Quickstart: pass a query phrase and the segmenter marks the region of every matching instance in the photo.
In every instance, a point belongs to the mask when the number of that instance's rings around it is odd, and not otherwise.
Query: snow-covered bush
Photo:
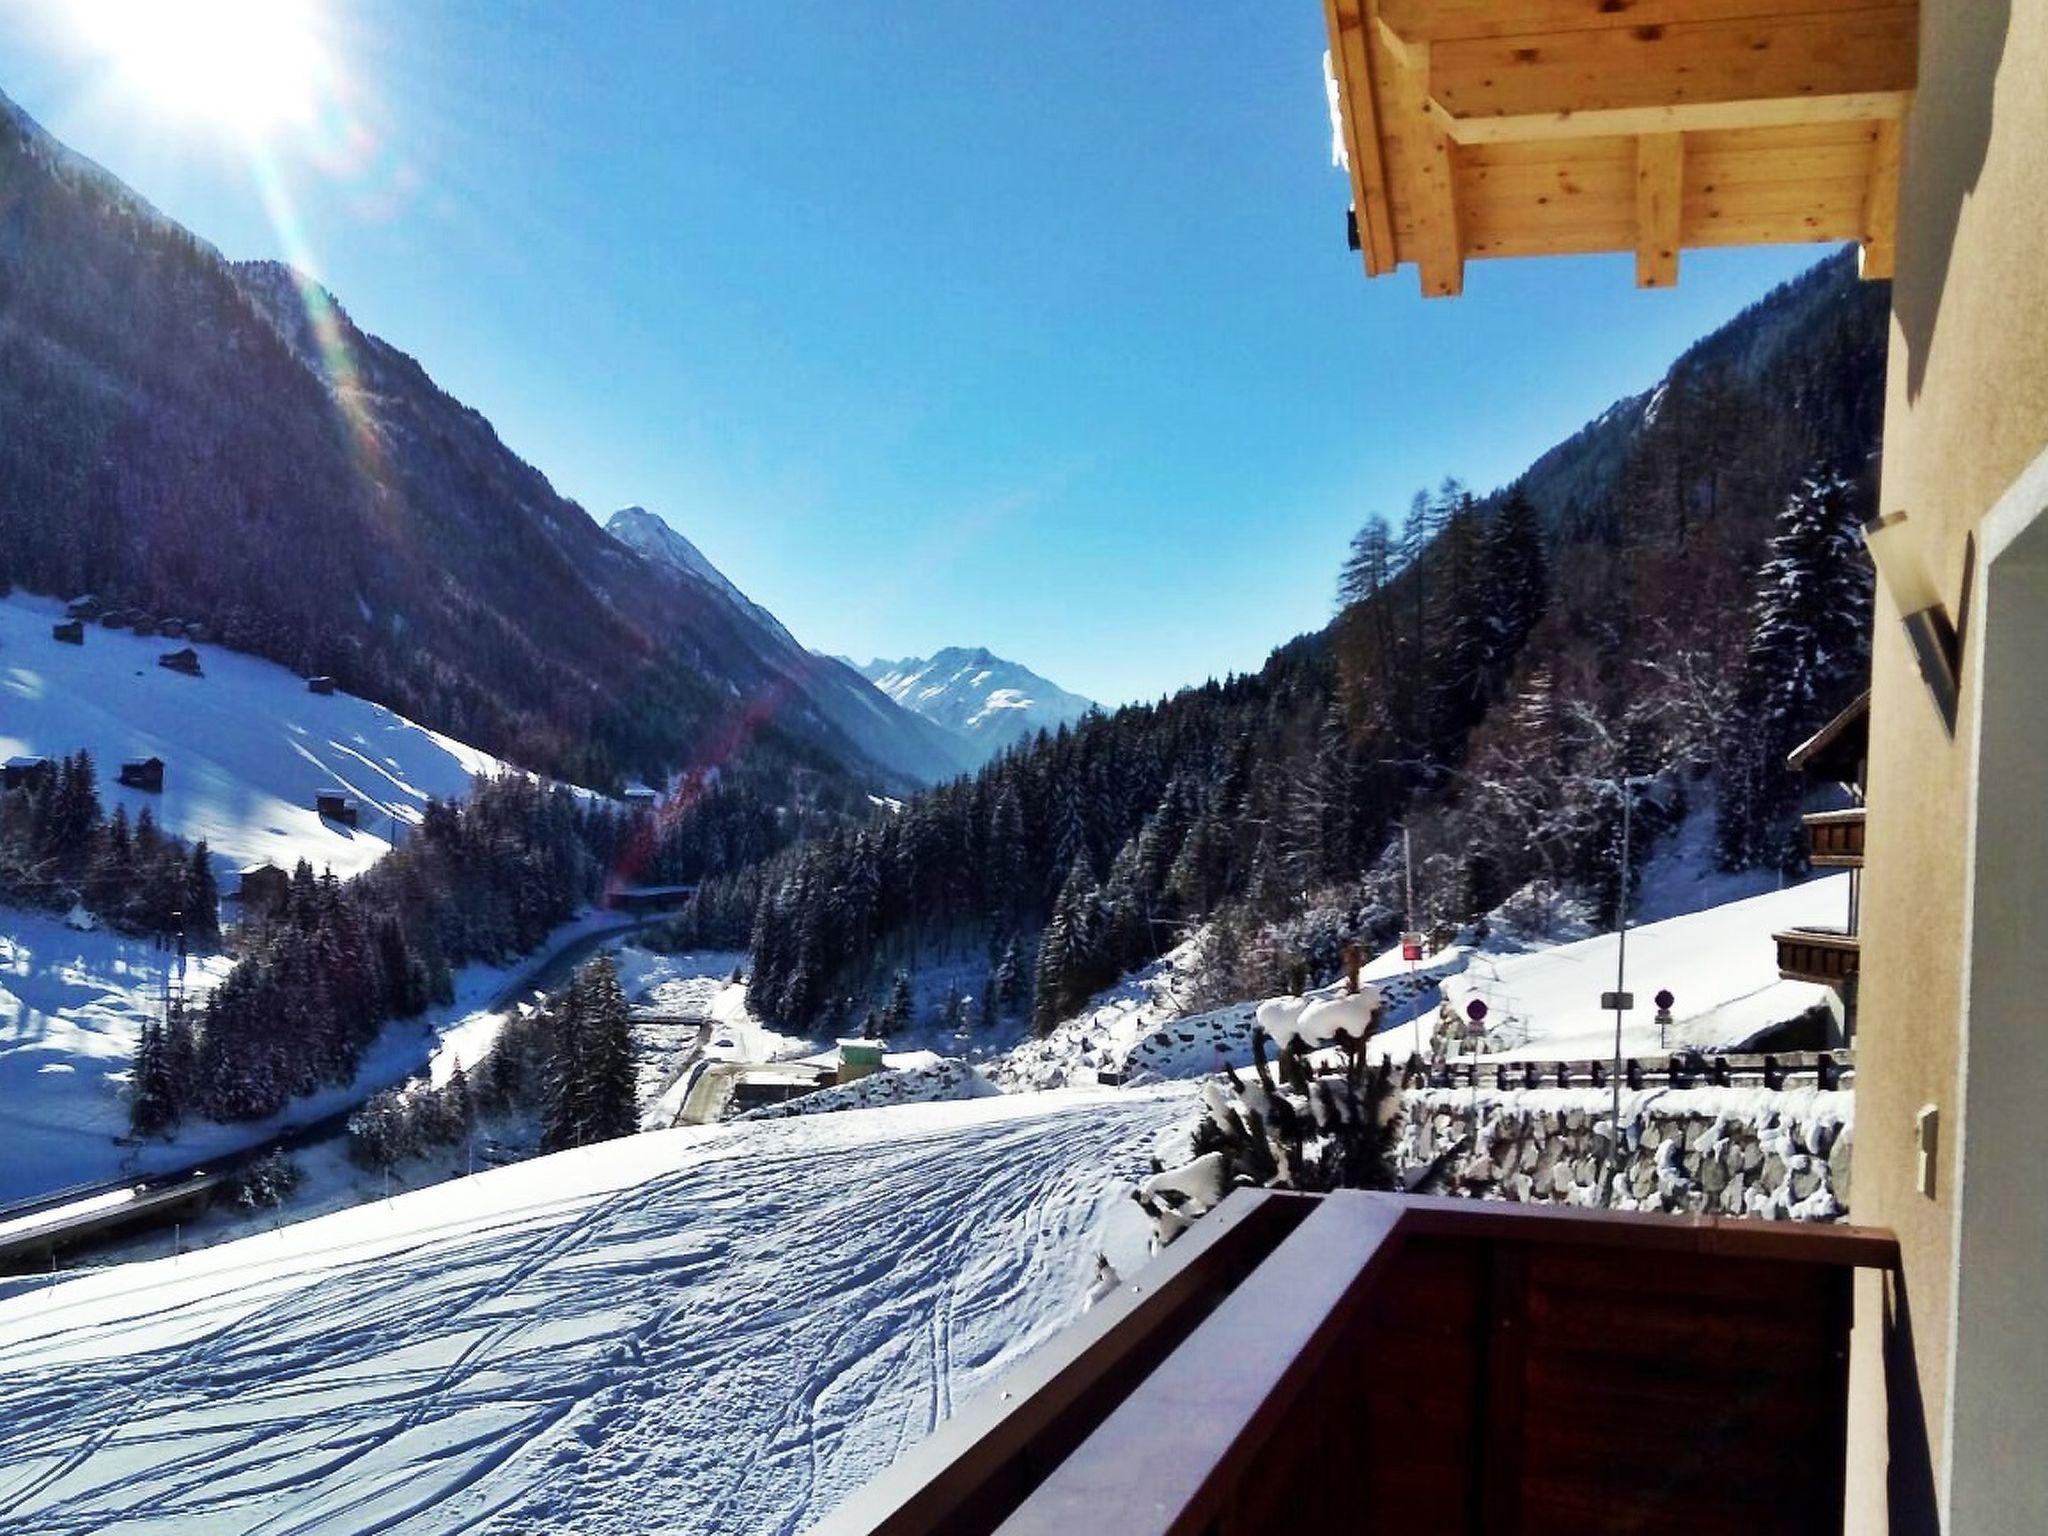
[[[1401,1099],[1390,1060],[1367,1063],[1364,1032],[1352,1032],[1367,1000],[1363,994],[1299,1008],[1300,999],[1275,999],[1260,1010],[1288,1030],[1288,1042],[1269,1063],[1267,1030],[1254,1028],[1252,1079],[1231,1070],[1203,1082],[1203,1110],[1190,1139],[1195,1158],[1179,1169],[1159,1169],[1134,1191],[1134,1198],[1152,1219],[1154,1248],[1164,1247],[1237,1187],[1258,1187],[1318,1192],[1341,1188],[1390,1189],[1402,1187],[1395,1157]],[[1334,1040],[1334,1048],[1310,1053],[1310,1040]]]
[[[272,1209],[281,1206],[302,1181],[302,1170],[283,1151],[273,1151],[240,1172],[230,1184],[230,1194],[235,1204],[245,1210]]]
[[[1549,880],[1536,879],[1520,887],[1487,916],[1492,927],[1513,942],[1524,944],[1558,944],[1586,938],[1596,930],[1590,905]]]

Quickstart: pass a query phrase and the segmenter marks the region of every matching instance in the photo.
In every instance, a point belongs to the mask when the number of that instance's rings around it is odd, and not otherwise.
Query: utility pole
[[[1622,819],[1620,861],[1620,881],[1617,910],[1617,968],[1614,994],[1614,1050],[1610,1081],[1612,1093],[1610,1131],[1602,1183],[1602,1206],[1611,1204],[1613,1179],[1620,1163],[1619,1152],[1621,1139],[1620,1100],[1623,1071],[1623,1029],[1624,1015],[1631,1001],[1625,989],[1626,943],[1630,887],[1630,851],[1633,790],[1625,759],[1620,781],[1622,792]]]

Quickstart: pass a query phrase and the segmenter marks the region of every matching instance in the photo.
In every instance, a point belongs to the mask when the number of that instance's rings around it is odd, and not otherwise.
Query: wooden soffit
[[[1672,285],[1683,247],[1858,240],[1866,278],[1892,275],[1902,121],[1916,80],[1918,4],[1884,0],[1324,0],[1342,146],[1349,164],[1359,247],[1371,277],[1415,264],[1425,296],[1459,294],[1467,258],[1634,250],[1639,286]]]

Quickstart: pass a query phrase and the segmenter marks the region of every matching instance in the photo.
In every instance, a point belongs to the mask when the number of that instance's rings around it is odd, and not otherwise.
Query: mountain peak
[[[1096,707],[1091,700],[1062,689],[1021,664],[999,657],[984,646],[949,646],[927,658],[875,659],[858,670],[896,703],[948,728],[967,740],[984,760],[993,758],[1017,742],[1078,719]]]
[[[638,504],[615,511],[605,525],[607,532],[614,538],[648,559],[706,582],[737,602],[752,606],[744,594],[683,535],[664,519]]]

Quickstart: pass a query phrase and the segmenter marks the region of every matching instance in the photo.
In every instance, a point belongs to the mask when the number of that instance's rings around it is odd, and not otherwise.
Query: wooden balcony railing
[[[819,1536],[1082,1536],[1226,1536],[1271,1530],[1744,1532],[1744,1536],[1841,1529],[1851,1271],[1898,1262],[1890,1234],[1851,1228],[1629,1215],[1349,1192],[1318,1198],[1243,1190],[1051,1348],[830,1515]]]
[[[1808,814],[1803,819],[1807,832],[1810,862],[1816,867],[1860,868],[1864,865],[1865,811],[1861,806],[1852,809]]]
[[[1813,982],[1841,988],[1857,975],[1860,950],[1858,936],[1842,930],[1802,926],[1774,934],[1781,978]]]

